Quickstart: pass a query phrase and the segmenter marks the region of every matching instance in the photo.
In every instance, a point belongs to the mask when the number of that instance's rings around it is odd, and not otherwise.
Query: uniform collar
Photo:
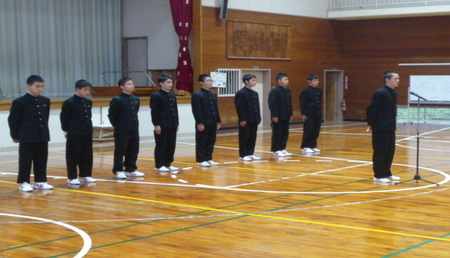
[[[36,98],[40,95],[36,95],[36,96],[32,94],[28,91],[27,90],[27,94],[28,94],[33,97]]]

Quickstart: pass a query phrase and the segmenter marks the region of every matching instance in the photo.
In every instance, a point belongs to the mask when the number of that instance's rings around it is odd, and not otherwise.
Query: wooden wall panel
[[[240,11],[236,10],[229,10],[228,19],[242,21],[292,25],[291,54],[292,60],[288,61],[274,60],[243,60],[230,59],[226,58],[226,21],[217,20],[218,8],[201,7],[201,24],[196,28],[201,28],[201,32],[193,32],[201,35],[194,44],[200,44],[201,48],[197,50],[201,55],[194,54],[194,60],[195,74],[213,71],[219,68],[251,68],[255,66],[272,70],[272,77],[281,72],[287,72],[290,76],[290,87],[293,91],[294,111],[294,122],[300,122],[299,101],[299,91],[306,86],[306,76],[311,73],[315,73],[322,77],[324,70],[336,68],[344,71],[349,80],[349,89],[344,91],[344,96],[347,101],[347,110],[343,119],[365,119],[365,109],[374,91],[383,86],[382,73],[388,70],[394,70],[399,72],[401,79],[399,89],[399,105],[407,105],[409,79],[409,75],[434,75],[441,74],[446,75],[450,73],[450,66],[428,66],[414,67],[398,66],[399,63],[428,62],[450,62],[450,32],[445,25],[450,24],[450,16],[341,21]],[[220,108],[223,113],[224,126],[235,126],[232,101],[221,101]],[[272,78],[272,85],[277,84]]]
[[[250,12],[234,10],[229,10],[228,19],[241,21],[274,24],[283,24],[291,26],[291,60],[263,60],[241,59],[228,59],[226,51],[226,21],[217,20],[218,8],[202,7],[201,14],[201,25],[195,28],[201,28],[201,32],[193,32],[197,40],[193,43],[201,45],[200,55],[193,54],[194,60],[195,75],[216,70],[218,68],[252,68],[256,66],[263,69],[271,69],[272,77],[275,77],[278,72],[287,72],[290,77],[290,87],[293,93],[294,115],[293,122],[300,122],[299,99],[299,91],[306,86],[306,77],[313,72],[322,76],[325,69],[338,68],[338,62],[341,58],[338,44],[333,27],[328,20],[320,19]],[[219,102],[221,114],[224,126],[236,126],[236,116],[233,104],[233,98],[220,98]],[[276,85],[276,80],[272,78],[272,85]],[[196,66],[200,62],[202,67]],[[193,89],[198,90],[198,85]]]
[[[335,30],[341,51],[342,59],[340,63],[349,79],[349,89],[344,92],[348,107],[345,115],[345,119],[365,119],[365,109],[369,103],[371,96],[376,89],[383,86],[382,73],[390,69],[400,73],[400,85],[397,89],[399,93],[399,105],[406,105],[408,97],[409,75],[450,75],[450,66],[399,66],[399,63],[450,63],[450,32],[445,25],[450,23],[450,16],[442,16],[440,17],[423,17],[388,19],[345,21],[330,21]]]

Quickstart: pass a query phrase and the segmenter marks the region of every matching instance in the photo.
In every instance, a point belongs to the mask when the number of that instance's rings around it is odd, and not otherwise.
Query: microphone
[[[425,101],[429,101],[427,99],[421,96],[416,93],[411,91],[410,94],[415,96],[419,98],[420,99],[424,100]]]

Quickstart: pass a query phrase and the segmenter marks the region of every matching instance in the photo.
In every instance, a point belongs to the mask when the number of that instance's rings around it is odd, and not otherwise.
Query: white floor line
[[[49,223],[51,223],[62,226],[76,232],[77,233],[81,236],[84,242],[82,249],[78,253],[74,258],[80,258],[86,255],[90,249],[92,245],[92,240],[87,233],[71,225],[56,221],[48,219],[36,217],[27,216],[12,214],[0,213],[0,216],[6,216],[20,218],[24,218],[28,219],[41,221]]]

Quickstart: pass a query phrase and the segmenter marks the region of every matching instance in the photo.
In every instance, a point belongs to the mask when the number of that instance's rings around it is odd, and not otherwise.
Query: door
[[[343,100],[343,70],[324,70],[324,80],[323,101],[324,121],[331,122],[343,122],[343,113],[341,107],[341,103]]]
[[[135,86],[149,86],[149,81],[146,75],[148,64],[148,54],[147,37],[139,37],[135,38],[123,38],[123,54],[122,71],[124,71],[123,76],[127,76],[132,78],[134,82]]]

